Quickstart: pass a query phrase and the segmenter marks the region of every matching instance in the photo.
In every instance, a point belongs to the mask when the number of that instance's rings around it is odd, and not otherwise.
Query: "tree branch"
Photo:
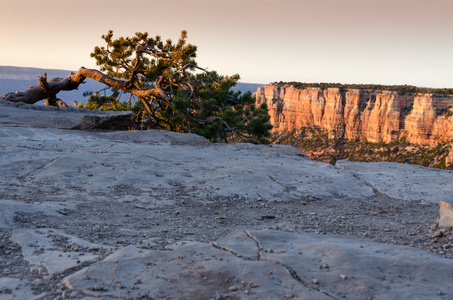
[[[139,98],[156,97],[162,97],[167,102],[171,104],[172,100],[163,89],[159,86],[165,79],[163,75],[160,78],[156,87],[148,89],[139,89],[132,85],[127,81],[113,78],[108,76],[97,70],[81,67],[76,74],[71,74],[65,78],[54,78],[47,82],[47,74],[38,79],[40,85],[31,87],[22,92],[12,92],[6,93],[0,96],[0,99],[13,102],[22,102],[32,104],[44,99],[51,98],[59,92],[63,90],[72,90],[77,89],[80,84],[84,83],[85,78],[90,78],[113,88],[127,92]]]
[[[186,111],[185,115],[190,121],[202,124],[212,125],[214,122],[219,121],[226,127],[226,131],[225,129],[224,132],[234,132],[238,129],[234,128],[231,128],[228,123],[221,118],[222,117],[217,117],[204,120],[195,118],[188,113]]]
[[[0,96],[0,100],[3,100],[13,102],[23,102],[29,104],[33,104],[41,100],[54,97],[59,91],[66,90],[72,90],[77,89],[80,84],[83,83],[84,77],[77,81],[72,80],[73,73],[68,76],[69,77],[63,78],[54,78],[49,81],[46,80],[46,75],[42,77],[38,78],[40,85],[31,87],[22,92],[9,92],[4,94]]]

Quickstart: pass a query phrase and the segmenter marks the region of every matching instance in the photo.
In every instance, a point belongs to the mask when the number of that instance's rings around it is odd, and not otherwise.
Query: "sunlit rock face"
[[[453,117],[448,114],[442,114],[441,111],[447,109],[453,106],[453,98],[449,97],[436,97],[435,95],[427,94],[423,95],[419,94],[413,98],[413,109],[405,120],[405,127],[408,138],[411,142],[422,144],[434,144],[441,141],[444,141],[453,139]]]
[[[444,113],[448,110],[453,113],[453,97],[445,96],[441,97],[430,94],[400,94],[396,92],[384,91],[379,92],[368,90],[351,89],[343,91],[337,88],[322,89],[316,88],[297,89],[287,86],[267,85],[263,88],[259,88],[255,94],[258,104],[266,102],[270,110],[271,120],[275,131],[298,129],[304,126],[318,126],[326,129],[331,137],[340,135],[348,139],[365,139],[372,142],[389,142],[404,136],[412,143],[433,145],[441,142],[453,140],[453,118],[452,113]]]

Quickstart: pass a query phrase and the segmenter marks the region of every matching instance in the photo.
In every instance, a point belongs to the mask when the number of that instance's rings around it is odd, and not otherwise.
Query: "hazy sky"
[[[198,64],[225,75],[240,74],[243,82],[265,83],[281,81],[399,84],[407,84],[430,87],[453,87],[453,0],[263,0],[259,1],[243,0],[129,0],[79,0],[75,1],[57,0],[0,0],[1,15],[0,20],[0,65],[69,69],[76,70],[81,66],[95,67],[94,59],[89,57],[95,45],[103,45],[100,37],[110,29],[114,30],[115,36],[130,36],[139,31],[177,40],[182,29],[188,31],[188,41],[198,46]]]

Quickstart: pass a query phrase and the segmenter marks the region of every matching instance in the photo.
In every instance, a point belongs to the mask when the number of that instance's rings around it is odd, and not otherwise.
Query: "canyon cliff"
[[[258,104],[266,102],[268,106],[272,124],[275,131],[298,129],[305,127],[317,126],[327,130],[330,137],[342,137],[349,140],[364,139],[371,142],[389,142],[404,137],[411,143],[435,145],[440,142],[453,141],[453,96],[442,96],[430,94],[400,94],[396,92],[355,89],[340,90],[339,88],[329,88],[325,89],[315,88],[296,89],[290,86],[280,86],[271,84],[257,90],[255,94]]]

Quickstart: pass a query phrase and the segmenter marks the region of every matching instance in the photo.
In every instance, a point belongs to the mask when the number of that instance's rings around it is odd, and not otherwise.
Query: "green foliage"
[[[402,116],[406,116],[410,114],[413,109],[413,104],[414,104],[413,102],[411,103],[407,106],[402,108],[401,110],[401,114]]]
[[[439,116],[444,116],[445,118],[449,118],[453,116],[453,111],[452,106],[448,106],[450,107],[444,108],[439,112]]]
[[[102,94],[98,91],[90,92],[85,92],[83,96],[89,96],[88,100],[85,105],[82,102],[78,103],[75,99],[73,102],[75,107],[93,110],[101,110],[105,111],[109,110],[120,111],[130,110],[130,102],[121,102],[118,97],[120,92],[114,89],[111,95]]]
[[[271,140],[273,143],[288,144],[300,149],[313,159],[328,162],[333,164],[338,160],[343,159],[352,161],[373,162],[386,161],[400,163],[416,164],[421,166],[453,170],[453,164],[447,164],[446,159],[453,147],[453,143],[440,143],[434,146],[410,144],[405,137],[386,143],[382,141],[375,143],[364,140],[347,140],[340,137],[329,137],[328,133],[325,129],[318,127],[304,127],[299,130],[295,130],[284,132],[276,132],[272,134]]]
[[[453,95],[453,89],[449,88],[436,89],[424,88],[408,85],[386,85],[364,84],[352,84],[330,83],[316,83],[290,82],[283,82],[281,81],[272,83],[273,85],[282,86],[291,86],[297,89],[305,89],[310,87],[314,87],[322,89],[333,88],[338,88],[342,91],[349,89],[363,89],[377,91],[393,91],[402,94],[427,93],[444,96]]]
[[[230,89],[236,85],[239,79],[239,75],[228,77],[221,76],[215,72],[202,73],[197,75],[196,80],[199,84],[198,89],[199,98],[204,100],[200,109],[192,111],[191,117],[200,120],[208,120],[208,122],[195,122],[189,123],[193,132],[206,137],[213,141],[219,140],[230,141],[239,141],[243,140],[262,143],[266,142],[265,138],[269,136],[272,126],[269,122],[270,118],[267,106],[264,102],[259,108],[255,104],[255,100],[250,93],[243,94],[240,92],[235,92]],[[182,102],[186,104],[189,102],[187,95],[184,96]]]
[[[169,39],[164,42],[160,36],[150,37],[148,33],[136,32],[134,37],[120,37],[113,40],[113,32],[111,29],[106,35],[102,35],[102,39],[107,43],[106,47],[96,47],[90,56],[96,59],[96,64],[100,66],[100,70],[104,72],[111,77],[130,80],[132,76],[138,76],[132,80],[138,79],[133,84],[142,85],[150,84],[164,74],[168,78],[175,74],[174,80],[182,67],[189,64],[196,66],[195,60],[197,47],[186,43],[187,35],[187,31],[182,31],[181,36],[177,43],[174,43]],[[191,66],[190,70],[195,69]]]
[[[257,107],[251,93],[242,94],[231,90],[239,79],[239,75],[223,76],[214,71],[207,71],[199,67],[195,60],[197,47],[186,42],[187,32],[183,31],[177,44],[170,40],[162,41],[160,36],[150,37],[148,33],[137,33],[132,37],[113,38],[113,32],[109,31],[107,35],[102,36],[107,46],[96,47],[91,55],[107,76],[116,80],[113,84],[118,86],[122,91],[135,95],[135,103],[131,110],[137,114],[138,127],[142,129],[149,128],[170,130],[178,132],[192,132],[203,136],[213,141],[246,141],[258,143],[266,143],[272,127],[269,122],[270,118],[266,104]],[[100,108],[125,109],[130,107],[120,103],[116,94],[109,96],[92,94],[85,108],[99,109]]]

